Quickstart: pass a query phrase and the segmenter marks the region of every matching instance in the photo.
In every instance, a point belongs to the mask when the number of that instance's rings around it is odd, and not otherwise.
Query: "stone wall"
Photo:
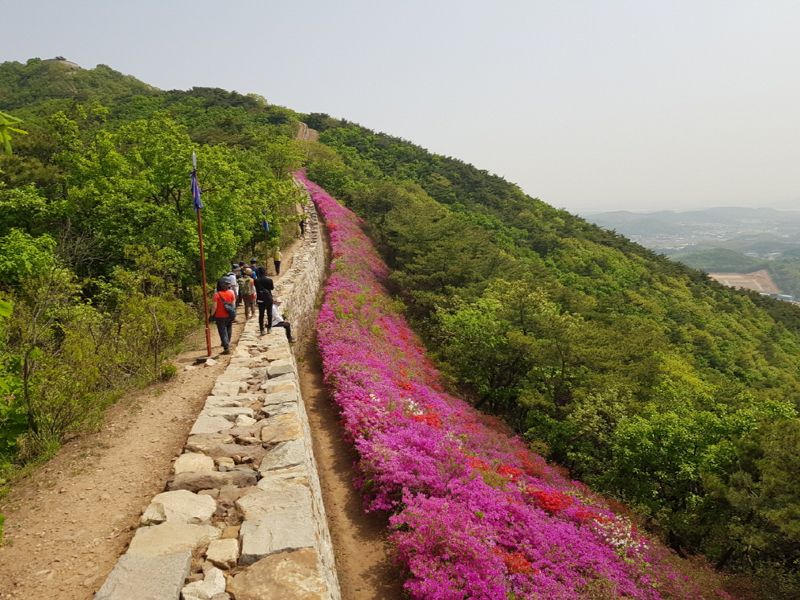
[[[276,284],[276,295],[283,303],[281,307],[285,318],[290,321],[300,343],[308,343],[313,337],[316,314],[316,304],[326,271],[326,247],[317,213],[303,185],[297,186],[308,198],[303,207],[306,217],[305,237],[293,256],[291,268]]]
[[[140,526],[128,548],[95,596],[96,600],[186,600],[340,599],[340,593],[306,412],[301,398],[297,366],[283,329],[277,328],[261,338],[256,317],[247,322],[226,371],[220,376],[191,431],[183,453],[177,459],[165,492],[154,497],[142,516]],[[307,223],[305,240],[295,251],[291,268],[276,283],[275,297],[281,300],[285,317],[292,322],[295,335],[306,342],[312,338],[316,301],[325,270],[325,255],[316,212],[310,202],[306,204]]]

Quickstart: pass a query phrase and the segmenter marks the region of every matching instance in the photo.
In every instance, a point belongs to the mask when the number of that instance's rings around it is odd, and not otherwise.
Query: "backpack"
[[[229,319],[235,319],[236,315],[236,307],[235,302],[228,302],[224,300],[222,296],[218,292],[214,298],[217,303],[221,303],[227,313]],[[212,311],[212,315],[214,314]]]
[[[249,299],[253,296],[254,292],[254,282],[252,278],[248,277],[240,284],[240,292],[242,296]]]
[[[269,278],[256,280],[256,286],[257,300],[259,303],[272,302],[272,295],[271,291],[274,287],[273,281]]]
[[[222,301],[222,303],[224,307],[228,314],[228,318],[235,319],[236,315],[236,307],[235,303],[227,302]]]

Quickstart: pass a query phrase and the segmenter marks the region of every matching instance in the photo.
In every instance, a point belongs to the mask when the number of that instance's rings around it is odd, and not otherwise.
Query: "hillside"
[[[678,553],[702,553],[723,568],[762,576],[766,597],[800,590],[794,565],[800,556],[795,517],[800,507],[800,491],[793,476],[800,466],[800,316],[796,308],[728,289],[621,236],[530,197],[513,184],[452,158],[434,155],[411,143],[320,114],[300,115],[255,97],[209,88],[163,92],[104,67],[83,70],[61,60],[0,64],[0,108],[22,118],[31,135],[14,139],[14,156],[0,158],[0,268],[3,296],[15,305],[2,346],[3,383],[9,402],[0,406],[0,460],[8,470],[54,450],[59,442],[95,424],[101,411],[124,387],[165,375],[161,364],[185,331],[197,322],[199,299],[194,217],[186,186],[191,150],[197,149],[204,194],[209,271],[216,278],[241,251],[263,255],[288,235],[298,194],[288,173],[304,164],[312,177],[363,217],[391,272],[387,283],[447,376],[447,387],[468,397],[476,408],[501,417],[537,451],[571,470],[571,476],[633,507]],[[319,144],[292,140],[300,119],[320,133]],[[259,220],[273,223],[266,240]]]
[[[476,406],[502,416],[545,454],[570,468],[575,476],[639,509],[664,531],[671,546],[683,552],[703,552],[722,567],[790,570],[797,546],[787,518],[798,505],[798,490],[793,487],[790,464],[797,465],[793,449],[779,441],[797,439],[800,426],[796,416],[800,400],[798,316],[796,309],[723,288],[697,271],[679,265],[621,237],[527,196],[515,186],[454,159],[431,155],[410,143],[313,114],[308,120],[322,130],[320,141],[336,150],[339,156],[317,156],[308,172],[365,217],[393,272],[394,291],[407,303],[409,313],[457,387],[471,395]]]

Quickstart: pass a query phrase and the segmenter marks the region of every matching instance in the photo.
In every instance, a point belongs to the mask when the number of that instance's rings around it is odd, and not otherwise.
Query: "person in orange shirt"
[[[224,278],[218,281],[217,286],[217,290],[213,297],[213,310],[212,315],[216,324],[223,349],[223,354],[230,354],[229,347],[232,335],[232,325],[235,318],[235,310],[236,296],[233,290],[230,289],[230,283]]]

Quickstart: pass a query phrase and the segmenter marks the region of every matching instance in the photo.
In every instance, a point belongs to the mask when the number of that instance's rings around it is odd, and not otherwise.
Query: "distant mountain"
[[[598,225],[625,233],[629,232],[635,235],[641,235],[651,231],[655,232],[678,231],[681,227],[705,225],[780,226],[791,224],[800,228],[800,211],[787,211],[770,208],[718,207],[691,211],[661,211],[649,213],[640,213],[629,211],[617,211],[589,214],[584,215],[586,219]]]
[[[647,247],[672,256],[677,252],[694,248],[727,248],[758,259],[771,259],[800,253],[800,211],[785,211],[772,208],[718,207],[691,211],[661,211],[649,213],[640,213],[628,211],[616,211],[586,215],[586,219],[596,224],[627,236]]]

